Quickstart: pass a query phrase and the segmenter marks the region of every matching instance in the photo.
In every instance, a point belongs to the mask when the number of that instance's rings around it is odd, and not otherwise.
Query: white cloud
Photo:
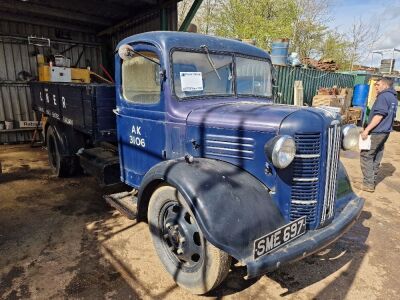
[[[398,20],[396,21],[400,20],[400,1],[396,1],[394,5],[390,5],[386,6],[382,13],[380,14],[380,18],[383,20],[387,21]]]
[[[400,16],[395,19],[394,20],[393,18],[391,22],[385,22],[381,23],[380,30],[380,37],[376,44],[374,48],[377,49],[387,49],[396,48],[400,49],[400,36],[399,32],[400,26]],[[399,14],[400,12],[400,7],[399,9]]]
[[[365,59],[360,63],[367,65],[371,65],[372,53],[367,54],[370,50],[400,48],[400,36],[399,32],[400,28],[400,0],[385,1],[385,6],[380,2],[375,1],[337,0],[336,4],[332,8],[332,14],[336,17],[331,27],[338,28],[341,32],[346,33],[349,31],[354,21],[361,18],[366,24],[375,24],[371,26],[379,26],[379,33],[380,37],[375,44],[372,49],[365,49]],[[380,55],[375,54],[373,57],[373,61],[372,65],[378,66],[381,58]],[[397,69],[400,69],[400,52],[395,55]],[[391,55],[386,54],[383,58],[391,58]]]

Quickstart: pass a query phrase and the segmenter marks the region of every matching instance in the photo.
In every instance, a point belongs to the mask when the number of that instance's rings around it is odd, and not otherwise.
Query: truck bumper
[[[311,230],[297,239],[285,246],[277,250],[272,253],[258,259],[246,262],[247,270],[247,279],[255,277],[272,271],[283,265],[303,258],[317,252],[342,236],[356,221],[362,210],[364,203],[364,199],[356,197],[349,201],[349,202],[343,209],[334,219],[330,225],[317,230]]]

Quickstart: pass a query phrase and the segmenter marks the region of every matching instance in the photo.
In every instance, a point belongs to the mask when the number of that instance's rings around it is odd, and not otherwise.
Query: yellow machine
[[[89,69],[79,68],[65,68],[64,70],[69,71],[63,73],[71,73],[71,77],[70,82],[83,83],[88,83],[92,82],[90,77],[91,73]],[[52,69],[50,65],[45,63],[45,59],[43,55],[38,53],[37,58],[39,78],[39,81],[45,81],[47,82],[52,81],[53,76],[52,75]],[[69,78],[68,76],[67,82],[69,82]]]
[[[71,82],[82,83],[89,83],[91,82],[90,75],[91,71],[87,69],[75,68],[69,68],[71,72]],[[52,81],[51,78],[51,70],[49,65],[43,64],[39,66],[39,81]]]
[[[51,81],[50,66],[48,65],[42,64],[38,66],[39,77],[39,81]]]
[[[71,76],[72,82],[86,83],[90,83],[91,82],[90,75],[90,70],[88,69],[75,68],[71,68]]]
[[[45,63],[45,59],[42,54],[38,54],[37,57],[38,69],[39,81],[44,82],[62,82],[85,83],[91,83],[91,76],[93,76],[94,80],[107,83],[112,84],[113,82],[105,78],[94,72],[90,71],[90,68],[81,68],[59,67],[50,65]]]

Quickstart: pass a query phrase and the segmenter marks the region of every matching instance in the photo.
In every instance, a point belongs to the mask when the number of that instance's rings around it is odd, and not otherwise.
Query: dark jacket
[[[389,88],[382,91],[378,93],[377,98],[375,102],[372,107],[369,117],[369,124],[374,116],[377,115],[382,115],[383,117],[382,121],[373,129],[372,129],[371,133],[387,133],[391,132],[394,120],[396,116],[397,109],[398,103],[397,96],[397,92],[393,88]]]

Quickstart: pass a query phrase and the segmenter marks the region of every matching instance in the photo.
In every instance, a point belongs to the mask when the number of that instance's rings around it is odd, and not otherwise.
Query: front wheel
[[[228,254],[216,248],[205,239],[194,217],[188,208],[181,194],[174,187],[167,185],[163,185],[154,192],[150,200],[148,212],[148,220],[153,242],[157,253],[166,270],[172,275],[177,284],[195,294],[203,294],[218,286],[225,278],[229,271],[231,258]]]

